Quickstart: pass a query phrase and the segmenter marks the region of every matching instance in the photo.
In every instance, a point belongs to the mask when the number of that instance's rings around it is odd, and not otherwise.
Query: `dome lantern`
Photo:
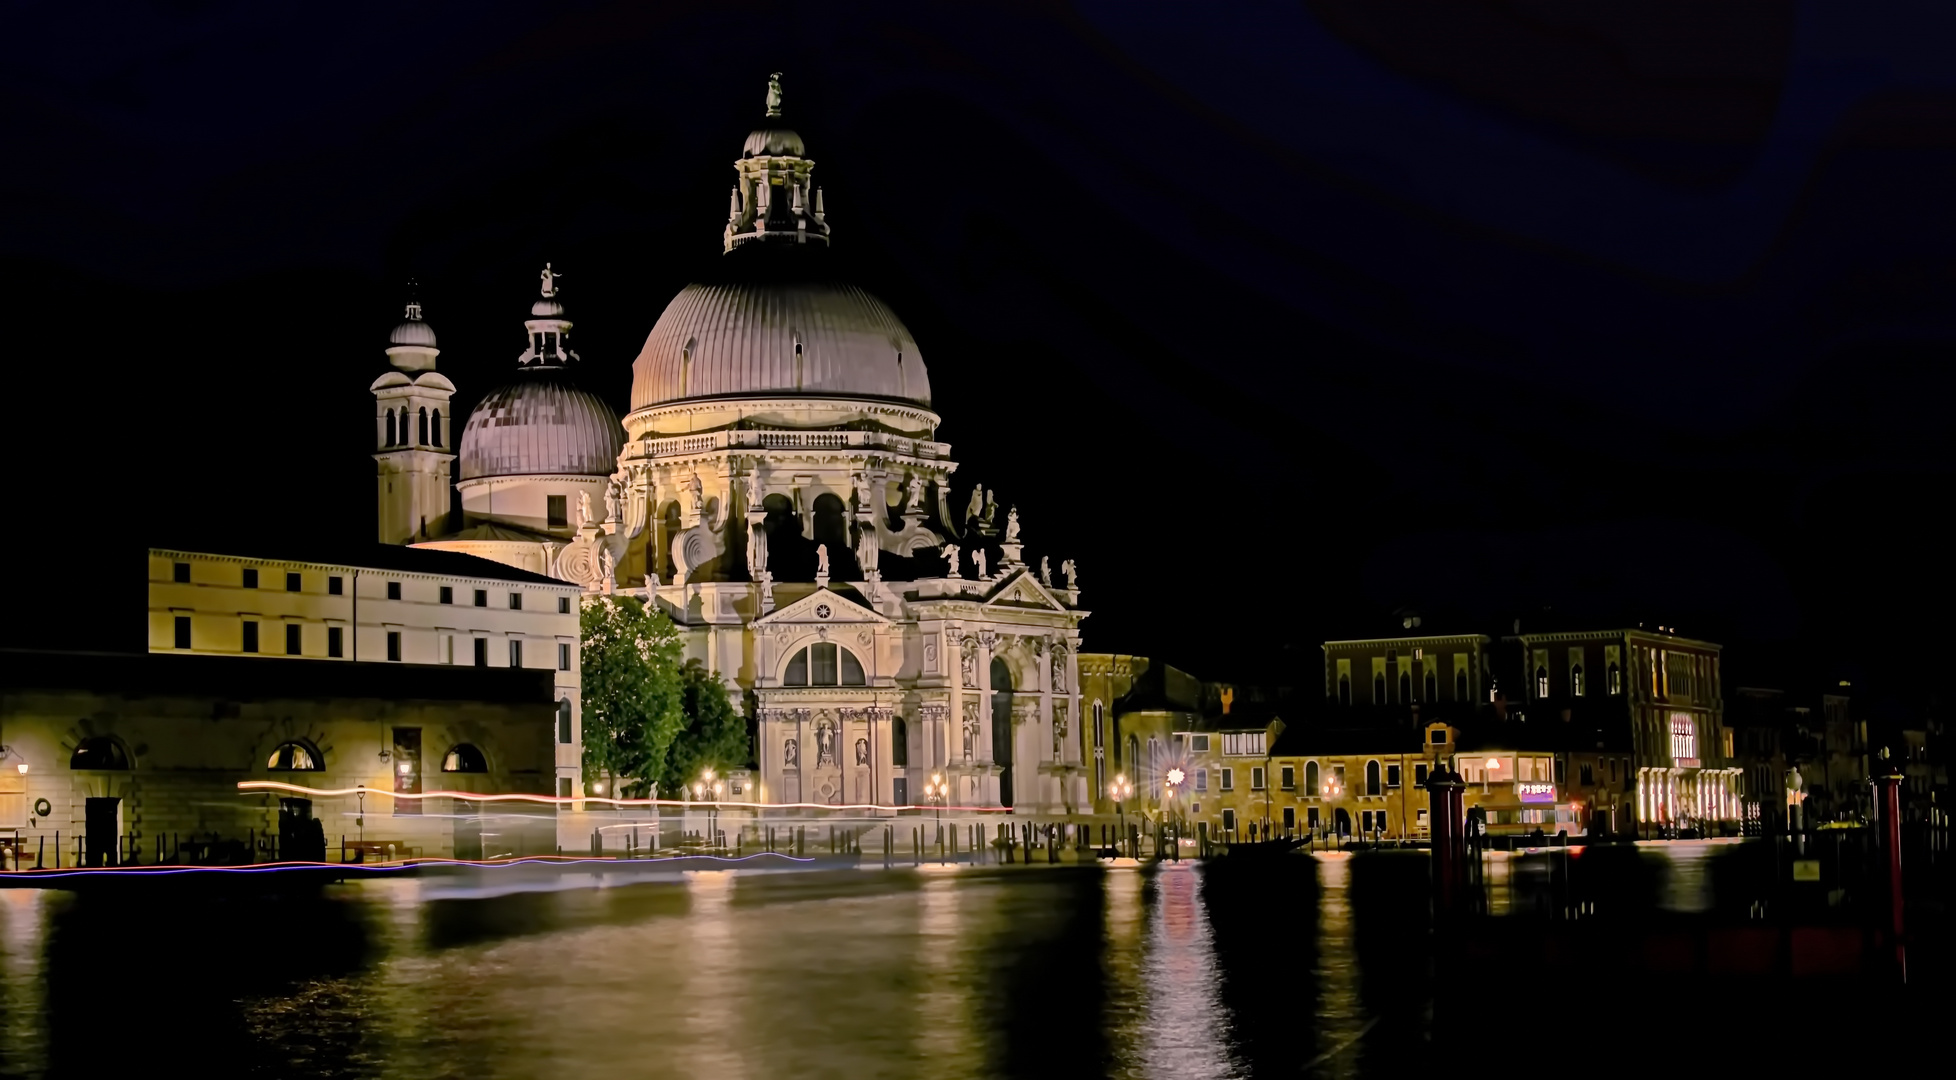
[[[813,185],[811,175],[815,163],[806,156],[806,145],[798,133],[782,123],[782,95],[779,72],[770,75],[764,122],[747,136],[738,162],[739,182],[733,192],[724,237],[725,250],[752,243],[828,244],[828,232],[820,189]]]

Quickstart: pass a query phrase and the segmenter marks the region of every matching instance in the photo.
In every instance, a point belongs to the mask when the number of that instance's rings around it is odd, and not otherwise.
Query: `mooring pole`
[[[1886,870],[1889,905],[1889,933],[1897,974],[1904,983],[1907,979],[1901,844],[1901,814],[1899,793],[1904,776],[1904,768],[1891,757],[1889,750],[1884,747],[1880,752],[1872,780],[1877,790],[1880,833]]]

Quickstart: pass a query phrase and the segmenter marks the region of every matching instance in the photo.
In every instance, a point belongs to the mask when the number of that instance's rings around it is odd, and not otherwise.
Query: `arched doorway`
[[[813,535],[815,546],[826,546],[831,568],[831,578],[838,580],[860,580],[861,576],[850,540],[848,517],[843,499],[832,493],[824,493],[816,497],[813,504]]]
[[[1337,808],[1334,813],[1334,825],[1336,834],[1341,837],[1345,837],[1351,835],[1351,818],[1349,812],[1343,808]]]
[[[453,807],[454,818],[453,839],[454,857],[460,859],[480,859],[484,857],[481,806],[474,800],[455,799]],[[473,778],[489,772],[485,755],[474,744],[458,743],[451,747],[443,757],[441,767],[445,787],[469,788]]]
[[[1002,806],[1010,807],[1014,805],[1013,771],[1013,742],[1012,718],[1013,684],[1009,667],[1002,658],[992,657],[990,675],[992,691],[991,711],[992,731],[992,757],[999,769],[999,799]]]

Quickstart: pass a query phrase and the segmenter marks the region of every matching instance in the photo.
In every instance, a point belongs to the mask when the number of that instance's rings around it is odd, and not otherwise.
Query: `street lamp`
[[[1122,774],[1117,774],[1110,787],[1110,793],[1117,805],[1117,812],[1120,816],[1120,841],[1124,845],[1128,836],[1125,824],[1124,802],[1133,794],[1133,784]]]
[[[1331,803],[1343,795],[1343,786],[1337,773],[1327,770],[1327,774],[1321,786],[1321,797],[1325,801],[1328,812],[1325,826],[1327,833],[1327,851],[1329,848],[1329,836],[1336,833],[1336,807]]]
[[[948,781],[941,773],[933,773],[926,784],[925,793],[927,804],[935,805],[937,819],[941,830],[942,810],[947,801],[950,788]]]
[[[697,800],[704,801],[710,793],[712,800],[707,807],[708,817],[707,838],[710,846],[718,847],[717,828],[717,812],[719,799],[723,789],[723,783],[715,777],[714,770],[710,766],[703,768],[699,780],[692,785],[692,793]]]
[[[1186,781],[1187,775],[1183,769],[1178,766],[1172,766],[1166,772],[1164,786],[1164,818],[1170,829],[1174,846],[1174,857],[1179,860],[1180,824],[1173,800],[1181,785]]]

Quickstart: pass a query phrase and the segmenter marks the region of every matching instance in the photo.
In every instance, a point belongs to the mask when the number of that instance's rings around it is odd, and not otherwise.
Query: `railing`
[[[636,457],[653,458],[727,450],[750,449],[876,449],[904,456],[928,459],[947,459],[951,450],[948,444],[871,431],[798,431],[728,430],[701,434],[639,440],[631,445]]]

